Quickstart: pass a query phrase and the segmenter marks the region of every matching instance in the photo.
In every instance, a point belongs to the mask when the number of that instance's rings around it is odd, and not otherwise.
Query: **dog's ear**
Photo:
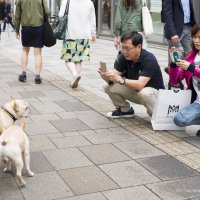
[[[14,102],[13,108],[16,113],[18,111],[18,107],[16,102],[14,98],[13,102]]]
[[[14,100],[15,102],[15,98],[12,96],[10,96],[11,100]]]
[[[25,131],[26,125],[25,123],[22,123],[20,126],[23,131]]]

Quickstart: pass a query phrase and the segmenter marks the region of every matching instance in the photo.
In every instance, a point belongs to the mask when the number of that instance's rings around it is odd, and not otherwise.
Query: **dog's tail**
[[[4,129],[2,124],[1,123],[0,121],[0,136],[2,132],[6,130]]]

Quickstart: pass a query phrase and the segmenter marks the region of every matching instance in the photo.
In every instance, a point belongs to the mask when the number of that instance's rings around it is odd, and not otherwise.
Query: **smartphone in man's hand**
[[[106,63],[102,61],[100,61],[100,64],[101,72],[104,73],[107,71]]]

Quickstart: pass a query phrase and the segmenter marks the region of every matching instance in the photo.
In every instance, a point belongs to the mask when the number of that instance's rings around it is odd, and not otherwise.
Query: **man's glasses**
[[[129,51],[137,47],[123,47],[123,45],[120,45],[119,48],[120,51]]]

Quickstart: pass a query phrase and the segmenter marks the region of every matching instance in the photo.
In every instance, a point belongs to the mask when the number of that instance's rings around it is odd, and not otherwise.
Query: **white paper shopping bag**
[[[160,89],[159,92],[158,97],[156,101],[151,121],[153,129],[154,130],[185,130],[185,127],[179,127],[174,124],[173,119],[176,113],[186,106],[190,104],[191,100],[191,90],[168,90]]]

